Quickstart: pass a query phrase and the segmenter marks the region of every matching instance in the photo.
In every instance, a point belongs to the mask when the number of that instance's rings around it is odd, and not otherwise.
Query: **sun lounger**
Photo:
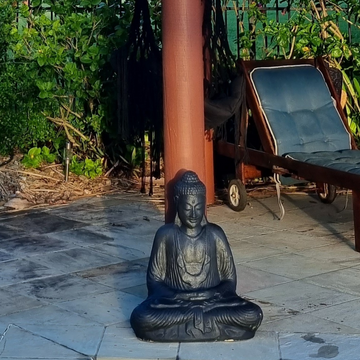
[[[245,206],[244,198],[246,194],[244,185],[248,180],[259,176],[265,171],[272,172],[277,183],[281,183],[289,177],[315,182],[319,186],[324,202],[331,202],[329,188],[335,189],[335,186],[352,190],[355,233],[355,249],[360,252],[360,154],[351,135],[345,115],[327,69],[321,58],[312,60],[252,61],[242,61],[241,65],[246,81],[246,96],[250,117],[241,118],[241,130],[240,149],[236,149],[234,144],[219,140],[216,145],[218,153],[235,158],[236,150],[240,160],[236,168],[237,178],[229,184],[229,199],[234,201],[232,208],[242,210]],[[254,123],[261,143],[259,148],[248,148],[246,136],[249,121]]]

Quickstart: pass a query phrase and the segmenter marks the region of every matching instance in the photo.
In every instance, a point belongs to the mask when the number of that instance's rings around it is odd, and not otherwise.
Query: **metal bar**
[[[257,166],[257,167],[271,170],[272,172],[290,175],[294,177],[304,179],[312,182],[327,183],[343,188],[360,192],[360,175],[311,164],[267,153],[262,151],[240,147],[240,156],[249,160],[247,164]],[[220,152],[220,154],[232,158],[235,156],[235,144],[230,143],[223,141],[218,141],[217,148]],[[359,207],[359,216],[360,214],[360,205]]]

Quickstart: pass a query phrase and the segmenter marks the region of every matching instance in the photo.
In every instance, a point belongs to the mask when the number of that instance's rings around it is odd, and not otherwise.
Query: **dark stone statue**
[[[205,214],[206,201],[205,194],[205,186],[194,172],[188,170],[176,184],[174,189],[177,212],[175,223],[163,225],[156,233],[150,258],[147,275],[148,298],[135,309],[131,316],[131,325],[137,337],[143,340],[163,342],[181,342],[235,340],[249,339],[253,337],[262,320],[263,315],[260,307],[236,295],[236,272],[231,251],[226,236],[220,227],[207,221]]]

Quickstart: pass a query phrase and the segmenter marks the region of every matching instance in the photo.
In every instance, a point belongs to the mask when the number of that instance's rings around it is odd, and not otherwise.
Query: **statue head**
[[[177,215],[176,216],[175,223],[180,226],[185,226],[186,228],[193,229],[206,223],[205,213],[206,201],[206,187],[200,180],[196,173],[192,171],[187,171],[182,176],[180,180],[175,184],[174,191]]]

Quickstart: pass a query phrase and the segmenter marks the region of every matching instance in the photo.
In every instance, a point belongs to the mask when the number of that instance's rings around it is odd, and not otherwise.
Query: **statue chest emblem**
[[[180,276],[184,282],[193,288],[199,288],[204,281],[210,276],[209,272],[210,268],[210,257],[208,253],[208,248],[206,238],[206,232],[203,232],[198,238],[194,239],[180,241],[179,236],[177,239],[177,263]]]

